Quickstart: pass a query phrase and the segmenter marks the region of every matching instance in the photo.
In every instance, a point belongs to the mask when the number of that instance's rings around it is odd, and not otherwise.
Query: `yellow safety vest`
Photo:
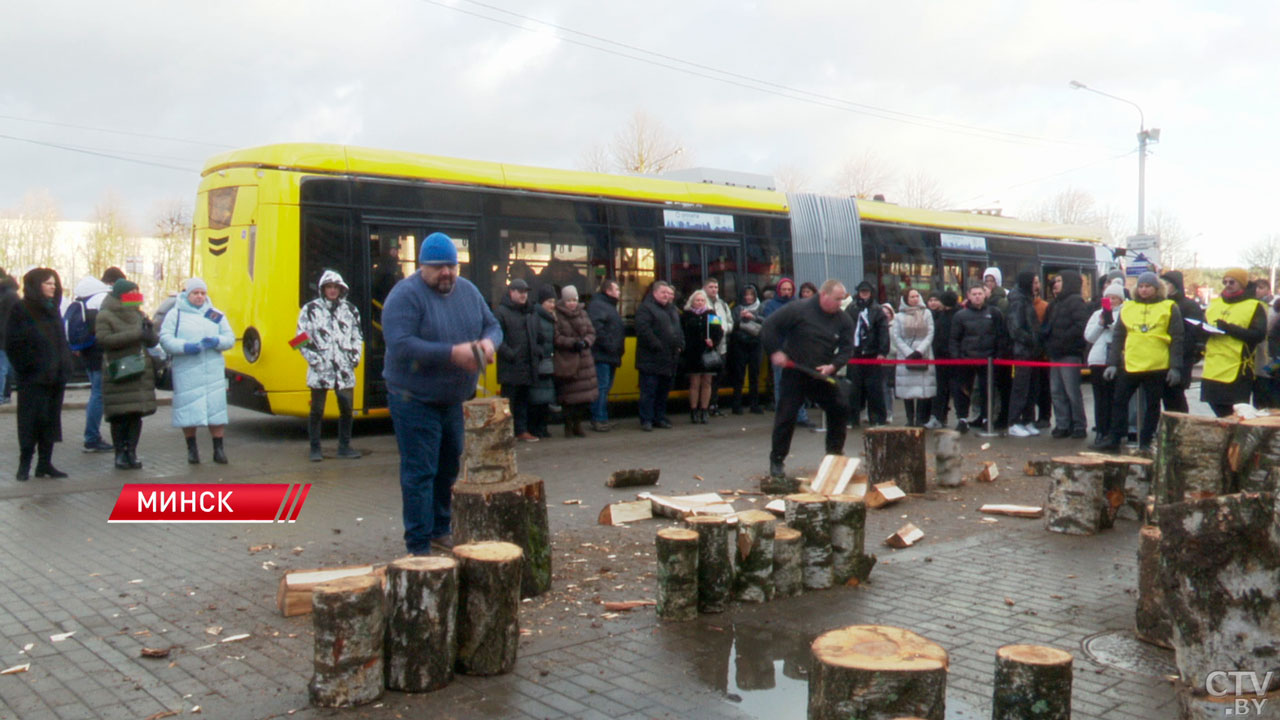
[[[1126,330],[1124,353],[1125,372],[1132,373],[1160,371],[1169,369],[1169,348],[1171,341],[1169,325],[1175,304],[1170,300],[1163,300],[1152,303],[1143,303],[1135,299],[1124,303],[1119,314]]]
[[[1251,353],[1247,353],[1245,343],[1229,334],[1210,334],[1206,343],[1203,376],[1204,380],[1225,383],[1235,382],[1246,368],[1252,369],[1253,358]],[[1257,309],[1263,305],[1255,299],[1245,299],[1235,303],[1227,303],[1220,297],[1213,300],[1206,311],[1206,324],[1212,327],[1221,319],[1231,324],[1248,328]]]

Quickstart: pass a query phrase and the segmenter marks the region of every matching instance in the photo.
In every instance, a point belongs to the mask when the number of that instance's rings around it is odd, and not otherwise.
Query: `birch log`
[[[684,528],[663,528],[656,533],[656,549],[658,568],[658,582],[656,604],[657,615],[660,619],[672,621],[684,621],[696,619],[698,612],[698,532]]]
[[[888,626],[856,625],[829,631],[819,636],[811,645],[813,658],[809,683],[808,720],[847,720],[851,718],[889,718],[913,716],[930,720],[944,720],[948,656],[942,647],[911,631]]]
[[[468,675],[495,675],[511,672],[516,660],[519,636],[518,620],[523,553],[519,545],[503,542],[481,542],[455,546],[453,552],[459,563],[458,652],[457,670]]]
[[[401,558],[389,564],[387,571],[387,628],[384,643],[386,688],[408,692],[427,692],[442,688],[452,681],[457,655],[458,564],[454,559],[439,556]]]
[[[309,685],[310,702],[317,707],[349,707],[374,701],[382,696],[384,687],[383,648],[385,629],[384,599],[381,578],[369,575],[342,578],[319,584],[313,589],[314,673]]]

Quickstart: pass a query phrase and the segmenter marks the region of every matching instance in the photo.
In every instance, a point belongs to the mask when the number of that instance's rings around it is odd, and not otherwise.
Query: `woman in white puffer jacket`
[[[1103,292],[1103,307],[1093,313],[1087,322],[1084,334],[1085,340],[1092,344],[1087,357],[1093,391],[1096,438],[1108,438],[1116,380],[1106,380],[1103,376],[1116,322],[1125,299],[1122,281],[1117,278],[1110,283]]]

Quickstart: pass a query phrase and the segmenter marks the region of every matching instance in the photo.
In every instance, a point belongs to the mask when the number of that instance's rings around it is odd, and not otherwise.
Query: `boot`
[[[690,424],[699,424],[700,422],[699,409],[692,407],[690,409]]]
[[[19,466],[15,477],[17,481],[25,481],[29,480],[31,463],[32,459],[33,451],[25,451],[21,453]]]
[[[212,438],[213,444],[213,459],[216,464],[227,464],[228,460],[224,452],[223,445],[223,438],[219,437]]]
[[[353,419],[350,412],[340,414],[338,426],[339,443],[338,446],[337,457],[341,459],[358,459],[363,455],[360,451],[353,449],[350,445],[352,433]]]
[[[37,462],[34,474],[37,478],[44,477],[52,478],[56,479],[68,477],[67,473],[60,471],[51,464],[52,445],[51,443],[47,446],[42,446],[38,448],[38,453]]]
[[[700,412],[700,424],[708,424],[709,422],[710,413],[709,409],[701,409]]]
[[[130,467],[127,452],[122,446],[117,445],[115,453],[114,467],[118,469],[130,469]]]
[[[187,460],[189,464],[199,464],[200,460],[196,438],[192,436],[185,438],[187,446]]]
[[[319,462],[323,461],[323,456],[320,444],[318,443],[312,443],[310,446],[309,458],[311,462]]]
[[[127,426],[126,453],[126,459],[129,465],[130,469],[142,469],[142,463],[138,460],[136,451],[140,438],[142,426],[142,420],[139,416],[131,419]]]
[[[580,412],[575,412],[573,419],[573,434],[577,437],[585,437],[586,434],[582,426],[582,416]]]

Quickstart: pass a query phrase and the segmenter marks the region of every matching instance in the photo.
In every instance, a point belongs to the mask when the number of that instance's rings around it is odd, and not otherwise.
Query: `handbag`
[[[145,356],[141,352],[124,356],[111,361],[107,366],[106,373],[106,379],[110,382],[123,382],[135,379],[141,376],[146,370]]]
[[[723,367],[724,361],[720,353],[713,346],[701,354],[701,364],[704,372],[719,372]],[[706,330],[706,339],[710,341],[710,318],[708,317],[705,322]]]

